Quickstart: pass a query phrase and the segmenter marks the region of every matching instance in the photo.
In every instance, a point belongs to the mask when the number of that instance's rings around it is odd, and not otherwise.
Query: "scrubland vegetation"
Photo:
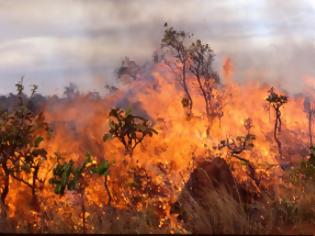
[[[35,85],[31,88],[30,95],[26,97],[23,79],[16,84],[17,93],[0,97],[0,190],[1,198],[0,233],[198,233],[261,234],[271,233],[284,234],[310,234],[315,232],[315,149],[313,145],[312,128],[315,101],[310,94],[290,95],[269,85],[253,82],[238,84],[231,78],[232,68],[226,64],[220,75],[212,66],[215,56],[209,45],[183,31],[179,31],[165,24],[165,31],[161,41],[161,48],[156,52],[150,65],[141,66],[126,57],[117,71],[117,79],[122,87],[105,86],[109,93],[103,97],[96,93],[81,94],[74,84],[67,86],[63,97],[40,95]]]

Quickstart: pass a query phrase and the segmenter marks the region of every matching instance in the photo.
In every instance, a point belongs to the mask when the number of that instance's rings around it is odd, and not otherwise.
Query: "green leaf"
[[[53,173],[53,174],[60,177],[62,175],[63,171],[63,166],[59,164],[54,168]]]
[[[67,184],[69,176],[70,176],[73,163],[71,160],[69,164],[65,164],[64,167],[64,171],[62,175],[61,180],[62,185],[66,186],[65,185]]]
[[[34,145],[35,147],[39,147],[40,143],[44,140],[44,138],[40,136],[37,136],[34,141]]]
[[[95,167],[91,169],[91,172],[95,174],[102,175],[106,176],[108,173],[107,173],[109,168],[109,164],[108,161],[104,160],[105,161],[102,161],[100,165]]]
[[[65,186],[64,186],[61,184],[57,184],[55,188],[55,193],[58,194],[63,195],[64,194]]]

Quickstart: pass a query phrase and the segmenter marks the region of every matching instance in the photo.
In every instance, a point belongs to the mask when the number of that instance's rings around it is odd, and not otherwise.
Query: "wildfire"
[[[49,123],[53,125],[54,131],[50,138],[44,142],[49,158],[40,174],[42,178],[50,179],[54,161],[53,157],[55,152],[62,153],[66,159],[82,162],[86,152],[92,153],[94,160],[92,164],[104,159],[108,160],[111,164],[109,183],[112,198],[112,204],[116,209],[129,210],[131,206],[141,212],[150,202],[158,203],[157,208],[164,216],[160,218],[159,227],[161,227],[171,219],[172,224],[176,226],[175,220],[169,213],[170,205],[176,200],[189,176],[198,160],[209,159],[218,156],[225,158],[233,167],[233,173],[239,182],[250,182],[246,168],[238,161],[229,156],[227,150],[214,148],[223,140],[235,138],[247,134],[244,125],[245,119],[250,119],[253,125],[251,132],[255,135],[254,146],[251,150],[242,153],[242,158],[246,159],[254,165],[259,176],[263,176],[268,180],[268,184],[277,185],[279,180],[278,176],[283,172],[280,166],[281,162],[273,136],[275,114],[266,100],[267,93],[271,86],[254,81],[240,84],[233,80],[233,67],[231,59],[226,59],[222,68],[223,80],[226,85],[216,89],[215,93],[222,95],[223,111],[223,116],[213,121],[208,133],[209,121],[205,112],[203,99],[193,78],[188,76],[187,80],[194,98],[194,105],[191,119],[187,119],[181,101],[184,95],[172,73],[163,63],[156,64],[150,74],[153,79],[149,80],[145,78],[131,82],[128,86],[100,100],[95,101],[87,99],[83,95],[68,103],[57,104],[46,108],[45,116]],[[128,98],[129,104],[137,104],[136,109],[143,112],[153,123],[158,134],[144,140],[134,151],[132,158],[126,157],[124,148],[118,140],[114,140],[104,143],[101,138],[108,129],[108,113],[112,107],[118,106],[118,102],[124,99],[128,91],[135,91]],[[283,144],[284,159],[288,162],[294,162],[296,157],[302,159],[301,152],[301,146],[308,146],[307,117],[303,109],[304,97],[289,97],[289,101],[282,110],[282,131],[280,137]],[[60,198],[54,195],[47,180],[39,195],[42,200],[42,207],[47,211],[55,211],[57,215],[69,216],[74,222],[78,220],[74,208],[79,204],[76,196],[68,193],[65,198]],[[92,220],[92,213],[97,207],[106,212],[106,201],[107,197],[102,180],[95,180],[91,179],[86,192],[87,211],[85,217],[90,219],[88,229],[93,231]],[[11,180],[14,186],[8,197],[11,218],[24,218],[24,199],[21,195],[26,196],[27,189]],[[134,184],[128,175],[129,167],[125,163],[126,159],[138,170],[137,175],[139,188],[149,184],[155,193],[154,197],[149,195],[145,190],[138,196],[138,200],[131,201],[130,196],[134,196],[133,190],[128,188]],[[41,216],[31,210],[30,214],[35,220],[33,227],[37,226]],[[53,224],[57,219],[47,216],[44,220]],[[81,223],[75,227],[82,227]]]

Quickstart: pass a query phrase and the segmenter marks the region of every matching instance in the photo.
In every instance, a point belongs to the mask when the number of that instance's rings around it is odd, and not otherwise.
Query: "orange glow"
[[[244,121],[248,118],[252,119],[253,123],[252,133],[256,135],[253,150],[242,153],[242,157],[250,160],[257,169],[258,173],[264,173],[268,178],[268,183],[277,184],[277,176],[283,171],[278,167],[279,162],[276,145],[273,139],[273,133],[274,115],[265,99],[271,86],[254,81],[241,85],[237,84],[233,79],[233,64],[231,59],[227,57],[222,68],[222,73],[225,86],[218,88],[215,92],[223,95],[223,111],[224,115],[220,120],[216,118],[211,126],[211,131],[207,135],[208,120],[205,112],[203,99],[192,77],[188,78],[192,95],[194,99],[193,115],[192,119],[187,120],[181,101],[183,93],[174,76],[164,64],[157,64],[152,70],[151,75],[154,81],[146,79],[134,81],[115,93],[100,100],[94,101],[88,99],[82,95],[72,102],[59,104],[52,109],[48,107],[44,113],[49,123],[54,124],[54,132],[52,137],[44,143],[52,159],[54,152],[60,152],[68,159],[82,161],[86,152],[90,152],[97,160],[106,159],[111,162],[115,161],[110,170],[110,186],[113,196],[113,206],[123,209],[130,206],[126,181],[124,174],[129,170],[123,163],[125,156],[123,147],[116,139],[105,143],[101,140],[103,135],[108,129],[108,114],[111,108],[116,106],[116,102],[127,96],[130,104],[140,104],[141,109],[145,111],[153,122],[158,134],[146,139],[135,149],[132,162],[146,169],[153,178],[153,182],[164,187],[165,195],[160,197],[166,217],[170,217],[169,212],[170,204],[175,201],[190,173],[193,157],[196,161],[206,158],[212,158],[218,155],[229,160],[235,166],[234,173],[239,182],[249,181],[247,175],[239,162],[228,157],[224,150],[219,150],[212,148],[227,138],[234,138],[245,134]],[[283,142],[284,156],[289,161],[297,155],[301,159],[299,155],[299,146],[307,144],[307,117],[303,110],[303,97],[289,97],[289,102],[281,109],[282,115],[283,128],[280,138]],[[90,205],[94,204],[100,207],[104,206],[107,198],[103,185],[102,179],[93,180],[87,190],[86,198]],[[43,190],[39,193],[41,197],[45,196],[47,205],[42,204],[44,209],[52,206],[55,200],[63,204],[76,204],[77,199],[70,194],[65,198],[60,198],[53,194],[52,188],[47,181]],[[10,192],[8,199],[10,203],[10,216],[24,214],[23,209],[19,208],[25,199],[21,197],[24,187],[13,183],[17,187]],[[50,159],[45,164],[45,168],[40,173],[42,177],[48,174],[49,179],[54,160]],[[164,175],[158,166],[162,163],[169,171]],[[304,82],[315,85],[311,79],[307,77]],[[135,91],[132,96],[126,95],[128,91]],[[144,206],[139,206],[139,211]]]

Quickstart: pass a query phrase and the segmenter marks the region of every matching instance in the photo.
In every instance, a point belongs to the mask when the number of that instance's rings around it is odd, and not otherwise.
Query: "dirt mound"
[[[171,213],[178,214],[178,218],[183,221],[186,227],[193,233],[233,233],[237,232],[242,233],[246,233],[246,215],[242,205],[247,202],[252,198],[246,190],[235,182],[235,180],[229,167],[225,160],[221,158],[216,158],[211,161],[205,161],[201,162],[191,175],[182,192],[177,201],[172,206]]]

